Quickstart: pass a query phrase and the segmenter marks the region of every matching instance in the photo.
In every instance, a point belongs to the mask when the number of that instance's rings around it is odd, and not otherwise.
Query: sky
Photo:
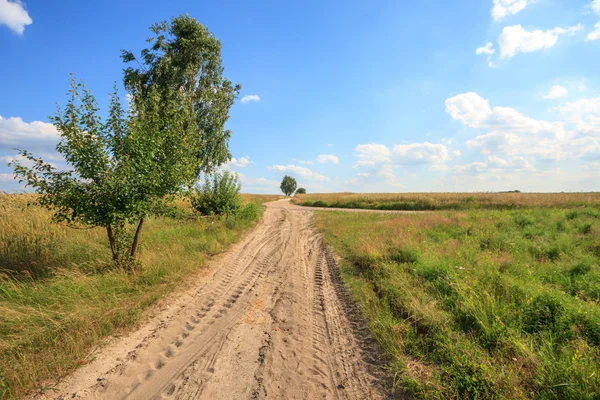
[[[282,176],[291,175],[309,192],[443,192],[520,190],[529,192],[600,191],[600,135],[600,0],[483,0],[355,1],[351,0],[255,1],[142,0],[89,2],[28,0],[0,0],[0,190],[12,192],[25,190],[14,178],[7,164],[16,158],[15,147],[24,148],[62,168],[68,168],[55,149],[60,133],[48,122],[58,103],[66,104],[70,73],[85,81],[105,111],[114,82],[121,85],[123,64],[119,56],[121,48],[137,52],[146,46],[150,24],[186,13],[200,20],[221,42],[225,77],[242,85],[240,97],[231,109],[227,128],[233,130],[230,146],[233,158],[226,167],[240,175],[244,193],[278,193]]]

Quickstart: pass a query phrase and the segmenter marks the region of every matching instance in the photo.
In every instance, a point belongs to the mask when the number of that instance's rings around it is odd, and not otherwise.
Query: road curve
[[[50,398],[153,399],[375,399],[384,397],[377,390],[363,360],[363,353],[347,315],[347,306],[339,293],[335,262],[313,224],[311,209],[292,205],[288,200],[266,203],[267,208],[259,225],[241,242],[228,251],[212,269],[213,273],[195,286],[193,292],[150,321],[147,326],[99,352],[97,360],[83,367],[63,383]]]

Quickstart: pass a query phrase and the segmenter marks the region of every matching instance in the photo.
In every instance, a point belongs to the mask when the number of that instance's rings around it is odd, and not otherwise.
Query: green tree
[[[196,173],[208,173],[231,159],[228,144],[231,132],[225,129],[225,124],[229,117],[228,113],[239,93],[241,85],[235,85],[224,77],[221,56],[221,42],[194,18],[184,15],[172,19],[170,23],[164,21],[151,26],[153,37],[148,39],[149,47],[141,51],[141,56],[137,57],[131,52],[123,50],[121,56],[124,62],[130,64],[134,62],[137,67],[129,67],[124,70],[124,83],[135,105],[151,101],[156,93],[160,107],[159,113],[164,120],[177,119],[182,125],[194,127],[196,133],[189,144],[194,150],[198,161]],[[169,105],[178,101],[182,94],[191,113],[187,118],[175,118],[172,114],[179,114],[180,110]],[[171,128],[165,125],[164,129]]]
[[[298,188],[295,193],[296,194],[306,194],[306,189],[304,188]]]
[[[217,214],[218,215],[228,215],[238,213],[241,208],[241,198],[240,194],[241,188],[241,184],[237,175],[227,170],[223,172],[216,172],[210,175],[206,175],[204,184],[195,186],[195,193],[191,199],[193,208],[203,215]]]
[[[295,192],[297,185],[297,183],[295,179],[291,177],[286,175],[283,179],[281,183],[280,188],[282,191],[286,196],[290,196]]]
[[[150,28],[157,36],[149,40],[154,45],[142,51],[141,70],[125,69],[125,85],[132,97],[128,114],[123,111],[116,88],[111,98],[108,118],[104,123],[98,115],[99,107],[90,91],[72,77],[69,101],[63,111],[58,109],[52,121],[62,136],[57,148],[72,169],[63,172],[25,150],[19,151],[32,165],[14,163],[15,175],[39,194],[39,204],[55,211],[55,220],[105,227],[114,261],[119,265],[131,265],[136,258],[139,239],[145,218],[158,213],[162,205],[193,186],[200,172],[210,172],[230,158],[228,147],[230,131],[224,129],[230,107],[239,93],[239,86],[234,86],[222,76],[219,41],[194,19],[183,16]],[[131,53],[124,52],[125,62],[136,59]],[[137,224],[133,234],[128,233],[128,225]]]

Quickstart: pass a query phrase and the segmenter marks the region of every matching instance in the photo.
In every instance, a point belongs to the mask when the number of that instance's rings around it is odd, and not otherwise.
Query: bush
[[[306,189],[304,188],[299,188],[297,189],[295,194],[306,194]]]
[[[212,176],[207,176],[203,185],[197,185],[191,199],[192,205],[197,212],[203,215],[209,215],[213,214],[220,215],[232,215],[238,213],[241,208],[241,198],[240,196],[241,184],[237,175],[227,171],[214,173]]]

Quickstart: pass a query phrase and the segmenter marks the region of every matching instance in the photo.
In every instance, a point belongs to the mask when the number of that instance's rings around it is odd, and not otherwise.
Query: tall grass
[[[131,329],[143,316],[146,309],[204,266],[208,258],[224,250],[256,222],[256,218],[198,219],[191,217],[189,203],[179,202],[178,218],[151,218],[143,231],[141,259],[143,267],[139,273],[133,274],[115,269],[111,263],[105,230],[99,229],[77,229],[51,222],[51,214],[45,209],[27,205],[32,195],[0,195],[0,399],[20,396],[37,387],[51,385],[78,365],[87,361],[91,349],[102,341],[106,336]],[[245,202],[261,203],[263,199],[245,195]]]
[[[562,209],[530,208],[515,210],[478,210],[430,214],[390,215],[358,213],[317,212],[317,224],[336,251],[343,255],[342,276],[368,320],[371,331],[391,359],[398,384],[418,398],[435,399],[477,398],[482,399],[600,399],[600,240],[600,212],[593,208]]]
[[[592,207],[600,207],[600,193],[378,193],[370,194],[348,193],[332,193],[328,194],[317,194],[297,195],[291,200],[297,204],[306,206],[323,207],[375,209],[384,210],[458,210],[481,209],[512,209],[524,207],[560,207],[564,208],[585,206]]]

